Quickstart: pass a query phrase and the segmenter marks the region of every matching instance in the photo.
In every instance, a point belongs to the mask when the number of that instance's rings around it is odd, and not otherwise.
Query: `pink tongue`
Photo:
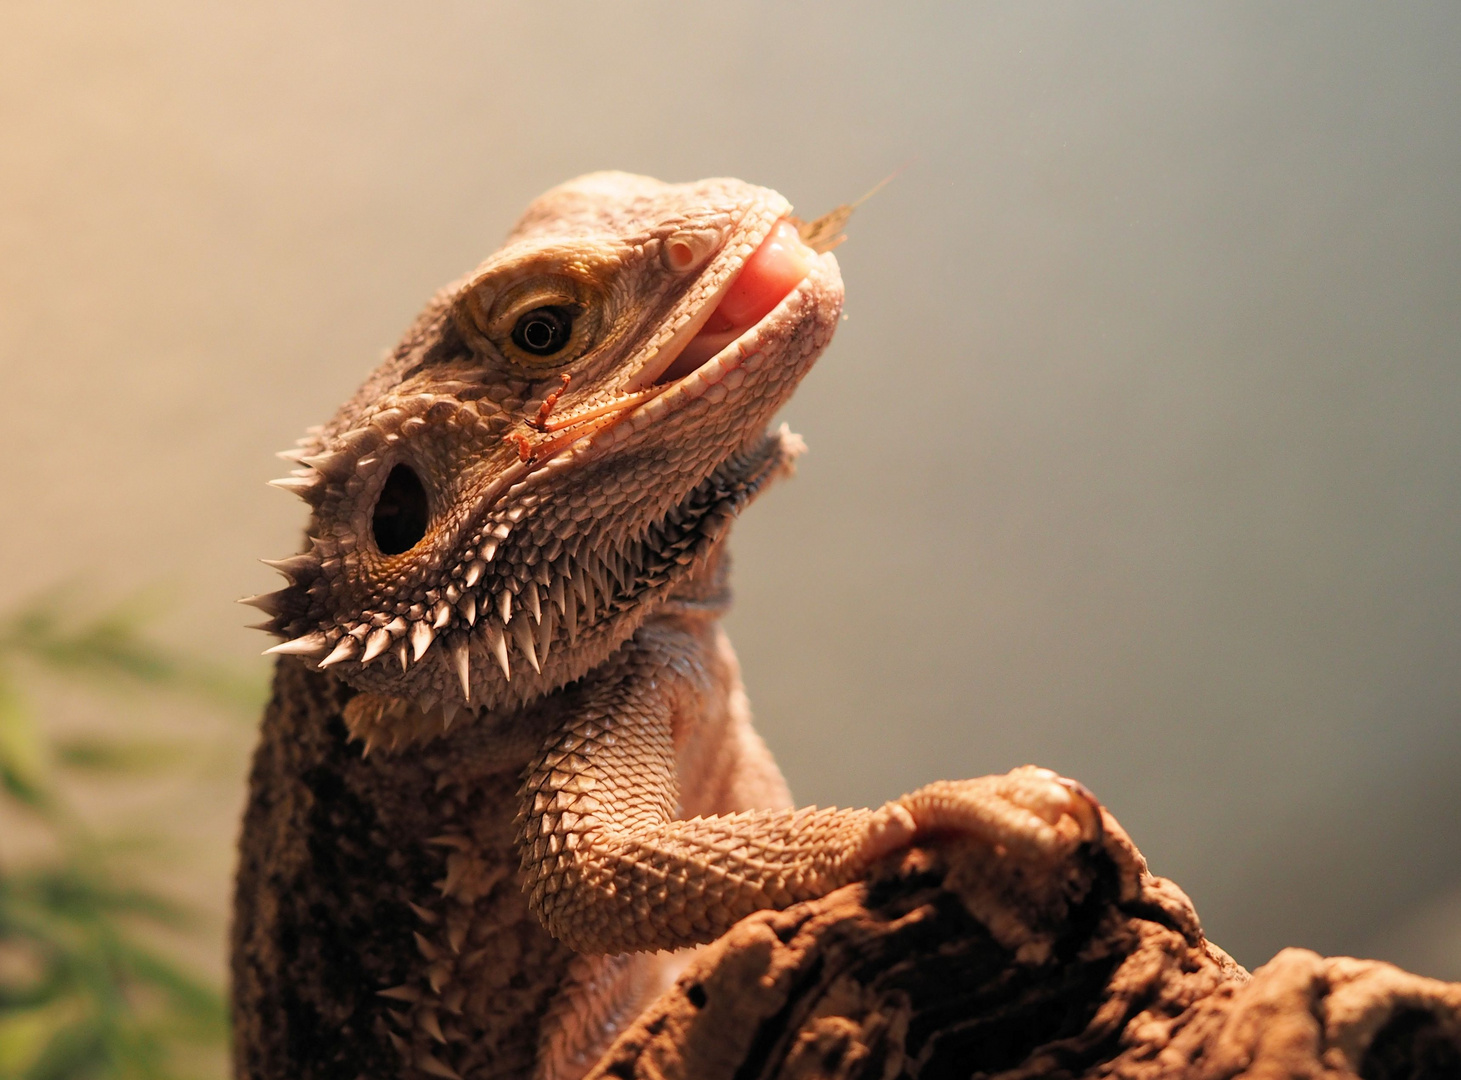
[[[794,225],[785,219],[777,222],[770,234],[751,255],[698,334],[687,345],[671,366],[656,382],[660,384],[688,375],[763,318],[806,277],[815,253],[803,243]]]
[[[808,274],[813,253],[802,241],[794,225],[785,219],[777,222],[770,234],[749,258],[702,330],[701,335],[732,330],[743,331],[762,319]]]

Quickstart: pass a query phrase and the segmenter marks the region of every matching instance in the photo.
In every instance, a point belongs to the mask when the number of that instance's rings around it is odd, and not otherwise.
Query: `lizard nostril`
[[[373,512],[372,521],[373,534],[378,547],[383,554],[394,555],[407,551],[416,545],[425,535],[429,518],[426,493],[423,484],[414,470],[405,464],[399,464],[392,469],[382,489]]]

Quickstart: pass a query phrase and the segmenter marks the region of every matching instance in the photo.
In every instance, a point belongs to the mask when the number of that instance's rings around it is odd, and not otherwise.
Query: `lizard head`
[[[264,627],[286,640],[270,649],[330,670],[360,689],[419,704],[423,712],[518,705],[575,679],[600,662],[711,558],[730,519],[768,480],[787,469],[801,443],[768,423],[833,336],[843,291],[835,258],[803,243],[785,198],[769,190],[725,178],[675,186],[628,174],[599,172],[552,189],[530,205],[502,248],[464,279],[437,293],[387,359],[332,419],[284,454],[299,466],[276,485],[295,492],[313,507],[304,552],[270,564],[287,576],[287,588],[248,601],[272,616]]]

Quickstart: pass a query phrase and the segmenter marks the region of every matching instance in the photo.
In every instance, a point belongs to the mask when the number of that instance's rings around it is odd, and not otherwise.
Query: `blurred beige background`
[[[1422,971],[1461,979],[1461,55],[1461,6],[1186,4],[187,3],[9,2],[0,6],[0,361],[5,397],[1,603],[74,579],[108,598],[163,581],[181,598],[164,629],[173,640],[241,661],[265,645],[234,598],[274,586],[256,559],[294,550],[302,506],[262,483],[282,470],[272,456],[350,392],[431,291],[492,250],[524,203],[548,185],[591,168],[626,168],[674,180],[729,173],[778,188],[811,216],[908,167],[855,217],[842,259],[851,318],[786,415],[812,446],[798,478],[757,504],[739,528],[736,636],[762,727],[804,801],[874,803],[934,777],[980,774],[1035,760],[1084,779],[1112,806],[1155,865],[1192,893],[1213,937],[1251,965],[1288,943],[1390,958]],[[206,866],[222,875],[239,786],[217,782]]]

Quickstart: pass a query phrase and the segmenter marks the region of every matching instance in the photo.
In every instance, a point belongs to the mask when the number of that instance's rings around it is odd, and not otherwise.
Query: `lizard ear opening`
[[[410,550],[425,536],[429,520],[428,504],[425,489],[418,475],[409,465],[398,464],[390,471],[372,514],[373,536],[380,551],[386,555],[395,555]]]

